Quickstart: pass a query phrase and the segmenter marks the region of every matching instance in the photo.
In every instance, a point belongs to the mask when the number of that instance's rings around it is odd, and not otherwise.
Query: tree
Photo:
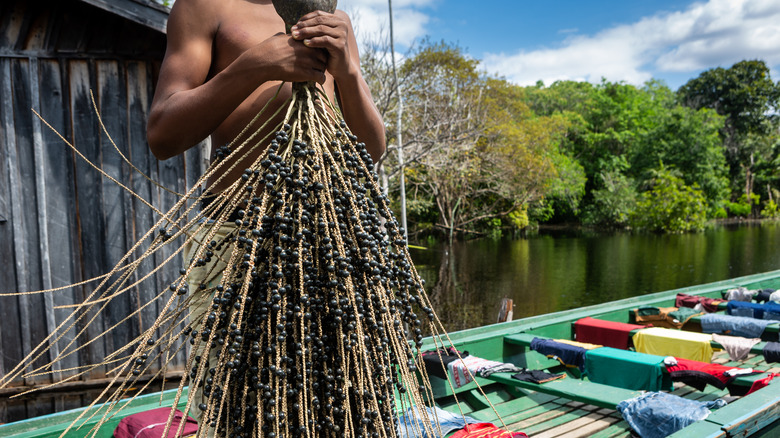
[[[679,99],[684,105],[694,108],[711,108],[726,117],[725,124],[721,131],[732,181],[741,182],[742,191],[748,198],[753,191],[756,164],[769,153],[766,147],[768,142],[760,140],[764,137],[777,135],[780,87],[771,80],[769,69],[763,61],[755,60],[738,62],[728,69],[716,68],[705,71],[696,78],[691,80],[678,90]]]
[[[701,190],[695,185],[687,186],[675,171],[665,168],[662,163],[660,169],[655,171],[653,176],[648,182],[648,189],[640,194],[637,206],[631,218],[631,225],[635,228],[659,232],[682,232],[703,230],[706,222],[706,200]]]

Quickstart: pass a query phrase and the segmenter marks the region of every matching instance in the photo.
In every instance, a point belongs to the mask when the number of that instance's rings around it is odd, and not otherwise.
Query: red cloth
[[[119,423],[114,432],[114,438],[161,438],[169,417],[172,408],[158,408],[151,410],[142,412],[125,417]],[[196,433],[198,429],[198,425],[196,420],[190,417],[186,418],[184,427],[181,435],[175,435],[184,416],[181,411],[176,410],[168,434],[165,438],[175,438],[184,437]]]
[[[647,327],[642,325],[615,322],[595,319],[590,317],[586,317],[579,320],[574,323],[576,341],[601,345],[626,350],[629,346],[630,332],[637,329],[641,329]]]
[[[478,423],[474,424],[469,424],[465,426],[465,428],[454,433],[451,438],[477,437],[482,438],[528,438],[527,434],[520,432],[510,432],[500,429],[491,423]]]
[[[749,394],[767,386],[770,382],[772,380],[776,377],[780,376],[780,374],[776,373],[771,373],[765,378],[758,380],[754,381],[750,389],[747,394]]]
[[[701,303],[704,310],[710,313],[718,311],[718,305],[725,300],[720,300],[699,296],[683,294],[679,293],[676,297],[675,307],[683,307],[694,308],[699,303]]]
[[[677,361],[677,365],[671,366],[667,365],[666,367],[674,381],[683,380],[699,377],[703,383],[709,383],[723,390],[733,378],[725,374],[726,371],[739,368],[690,360],[679,358],[675,358]]]

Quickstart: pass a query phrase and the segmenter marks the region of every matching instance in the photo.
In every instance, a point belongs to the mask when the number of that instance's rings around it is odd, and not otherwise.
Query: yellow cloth
[[[713,350],[711,345],[712,337],[710,334],[704,334],[664,328],[654,327],[640,330],[632,337],[635,348],[638,352],[662,356],[673,356],[686,359],[703,362],[710,363],[712,358]]]
[[[597,348],[603,347],[602,345],[587,343],[580,342],[564,339],[553,339],[557,342],[564,343],[569,345],[581,347],[587,350],[591,350]]]

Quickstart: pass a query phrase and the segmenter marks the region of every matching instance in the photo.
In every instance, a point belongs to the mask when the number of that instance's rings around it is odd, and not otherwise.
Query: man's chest
[[[260,5],[245,3],[243,7],[233,8],[220,19],[219,26],[214,37],[214,57],[216,66],[221,70],[231,63],[246,50],[262,42],[280,32],[284,32],[284,23],[271,6]]]

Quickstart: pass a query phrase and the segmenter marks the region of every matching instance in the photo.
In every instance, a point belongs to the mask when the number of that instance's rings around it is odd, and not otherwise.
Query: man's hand
[[[243,55],[254,59],[255,64],[264,75],[264,80],[275,80],[291,82],[298,82],[315,81],[321,84],[325,82],[325,71],[329,62],[327,52],[309,47],[283,33],[277,34],[248,50]]]
[[[305,45],[312,48],[318,48],[326,50],[328,54],[327,71],[338,81],[356,73],[357,63],[352,59],[356,48],[351,47],[353,39],[351,35],[352,27],[348,17],[341,11],[331,14],[321,11],[315,11],[302,17],[298,23],[291,28],[292,36],[297,40],[302,40]]]

